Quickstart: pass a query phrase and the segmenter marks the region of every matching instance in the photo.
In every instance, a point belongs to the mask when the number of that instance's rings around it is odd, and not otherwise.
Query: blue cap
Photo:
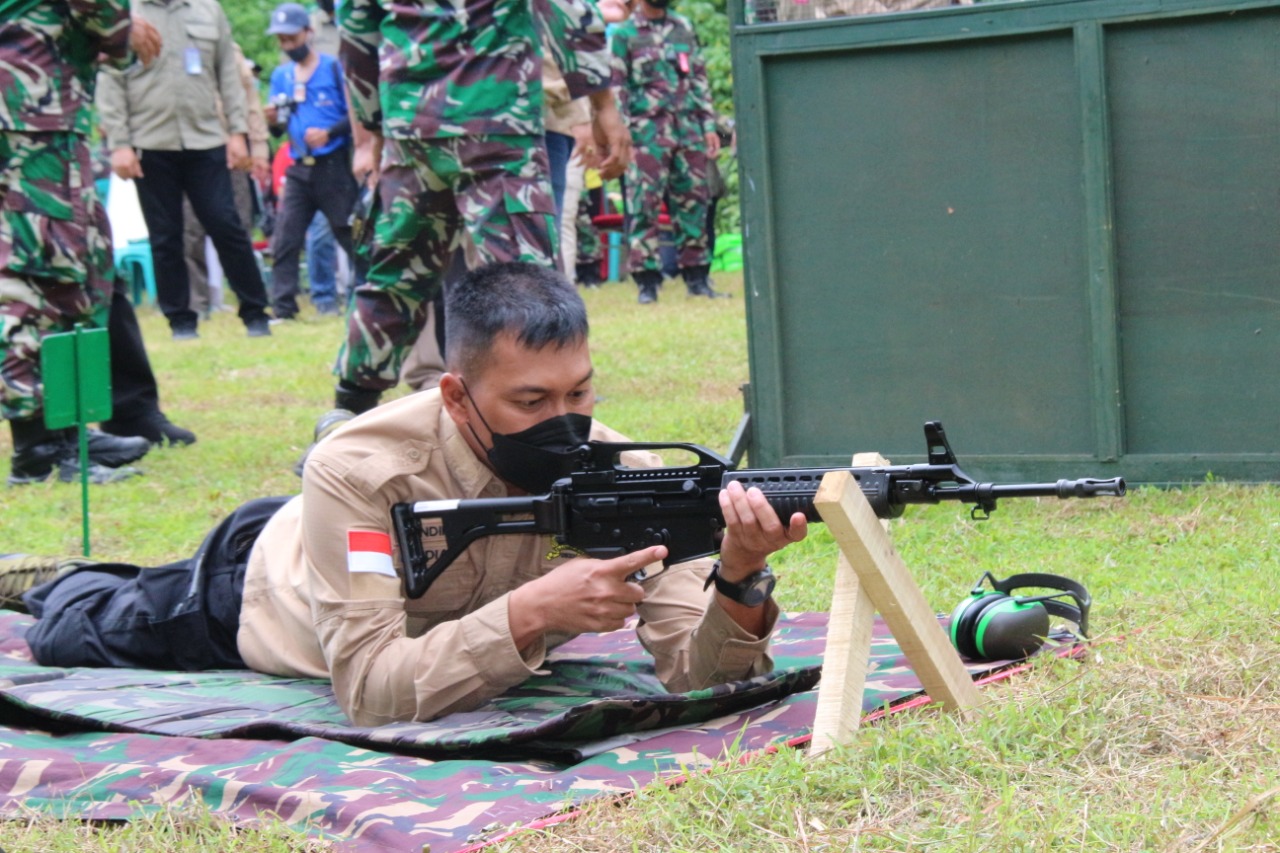
[[[276,7],[271,16],[271,24],[265,33],[269,35],[291,35],[296,34],[310,27],[310,15],[304,7],[297,3],[285,3]]]

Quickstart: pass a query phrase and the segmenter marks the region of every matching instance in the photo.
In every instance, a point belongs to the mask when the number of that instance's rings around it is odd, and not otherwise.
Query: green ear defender
[[[970,595],[954,609],[950,624],[950,640],[962,657],[974,660],[1015,660],[1025,658],[1040,648],[1049,632],[1051,615],[1066,619],[1077,626],[1082,637],[1088,635],[1088,614],[1092,599],[1081,584],[1063,577],[1041,573],[1025,573],[998,580],[988,572],[977,582]],[[1027,597],[1015,597],[1012,591],[1026,587],[1055,590],[1051,593]],[[992,589],[984,589],[984,583],[989,581]]]

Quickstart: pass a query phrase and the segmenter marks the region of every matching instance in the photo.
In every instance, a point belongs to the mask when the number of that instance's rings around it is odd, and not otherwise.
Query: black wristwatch
[[[741,581],[736,583],[725,580],[720,574],[721,562],[716,560],[704,585],[704,590],[714,584],[718,592],[733,601],[747,607],[760,607],[771,596],[776,584],[776,578],[768,564],[764,568],[749,575]]]

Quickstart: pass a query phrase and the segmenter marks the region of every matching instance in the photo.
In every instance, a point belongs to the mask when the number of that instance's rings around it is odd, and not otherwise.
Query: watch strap
[[[739,582],[730,582],[720,575],[721,561],[716,559],[704,584],[704,591],[714,583],[717,591],[731,600],[748,607],[759,607],[770,597],[776,582],[771,567],[767,564],[761,569],[749,575]]]

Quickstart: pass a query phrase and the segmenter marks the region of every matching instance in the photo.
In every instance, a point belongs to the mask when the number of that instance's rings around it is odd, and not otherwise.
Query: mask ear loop
[[[470,392],[465,379],[459,376],[459,380],[463,386],[464,390],[476,413],[487,430],[493,437],[494,433]],[[470,421],[468,420],[467,426],[478,444],[483,448],[485,444],[479,437]],[[492,445],[490,448],[486,448],[486,452],[492,449]]]

